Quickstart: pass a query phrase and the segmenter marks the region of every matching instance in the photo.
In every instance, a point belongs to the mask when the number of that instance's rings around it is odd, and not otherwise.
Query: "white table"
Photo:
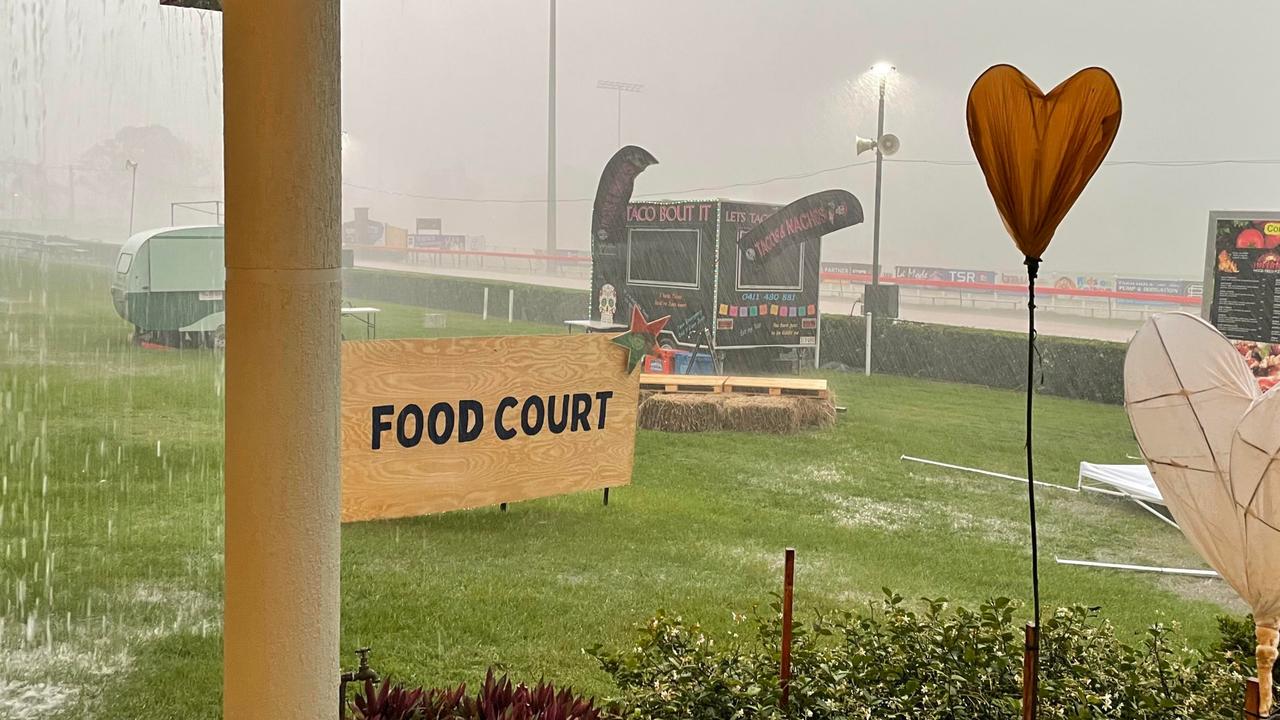
[[[582,328],[584,332],[590,333],[595,332],[614,332],[627,330],[629,326],[615,323],[611,323],[595,320],[565,320],[564,323],[567,327],[570,334],[575,327]]]
[[[381,308],[371,307],[341,307],[341,315],[343,318],[352,317],[364,324],[366,331],[366,339],[376,339],[377,333],[377,315],[381,312]]]

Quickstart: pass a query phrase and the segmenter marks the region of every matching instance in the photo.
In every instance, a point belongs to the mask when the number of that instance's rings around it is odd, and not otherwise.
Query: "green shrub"
[[[1217,618],[1219,637],[1211,650],[1236,663],[1237,670],[1242,673],[1252,675],[1256,669],[1255,663],[1256,639],[1254,617],[1250,615],[1244,617],[1222,616]],[[1280,687],[1280,662],[1273,667],[1273,682]]]
[[[872,327],[873,372],[1010,389],[1024,388],[1026,384],[1027,345],[1025,334],[902,321],[876,321]],[[1038,340],[1038,390],[1046,394],[1116,404],[1123,402],[1123,364],[1126,347],[1120,343],[1080,339],[1042,336]],[[839,362],[854,368],[863,368],[865,361],[865,319],[860,316],[826,316],[822,320],[821,356],[824,362]]]
[[[862,613],[841,613],[794,626],[793,667],[789,712],[780,711],[778,674],[781,622],[776,603],[770,612],[736,618],[735,629],[724,638],[714,639],[695,626],[661,613],[643,628],[635,646],[621,651],[591,650],[620,688],[618,717],[628,720],[676,720],[700,718],[811,718],[817,720],[873,717],[878,720],[1013,719],[1019,718],[1023,633],[1014,618],[1018,604],[1005,598],[987,602],[976,610],[949,607],[944,600],[926,600],[922,611],[909,610],[901,597],[887,592],[885,598]],[[1134,645],[1119,641],[1112,626],[1088,608],[1061,608],[1046,617],[1041,636],[1041,718],[1059,720],[1096,719],[1238,718],[1247,664],[1239,656],[1215,649],[1203,654],[1177,642],[1170,627],[1155,625]]]

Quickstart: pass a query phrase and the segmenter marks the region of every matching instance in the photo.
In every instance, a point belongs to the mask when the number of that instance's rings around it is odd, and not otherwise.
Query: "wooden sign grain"
[[[382,340],[342,343],[342,521],[414,516],[629,484],[632,470],[639,373],[626,373],[626,351],[603,334],[504,337]]]

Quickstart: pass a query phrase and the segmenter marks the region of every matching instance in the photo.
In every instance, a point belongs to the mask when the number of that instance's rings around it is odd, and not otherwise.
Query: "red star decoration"
[[[669,320],[671,316],[666,316],[651,322],[647,321],[640,309],[633,305],[632,310],[632,319],[629,331],[613,337],[610,341],[627,349],[628,353],[627,366],[627,371],[629,375],[641,361],[645,355],[652,352],[657,345],[657,337]]]
[[[651,322],[647,320],[643,313],[638,306],[633,305],[630,329],[630,332],[649,336],[653,338],[655,342],[667,323],[670,319],[669,315],[662,317]]]

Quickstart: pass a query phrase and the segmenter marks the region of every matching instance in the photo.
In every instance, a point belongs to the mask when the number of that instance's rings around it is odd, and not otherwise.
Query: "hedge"
[[[1009,389],[1022,389],[1026,382],[1026,338],[1024,334],[901,321],[875,321],[873,329],[873,372]],[[483,288],[489,287],[489,313],[500,318],[507,314],[508,290],[514,290],[517,320],[550,324],[586,317],[590,294],[582,290],[408,272],[362,269],[344,270],[344,296],[459,312],[480,313],[483,303]],[[1124,345],[1113,342],[1043,336],[1039,338],[1041,382],[1040,393],[1113,404],[1122,403]],[[837,362],[856,370],[864,367],[865,324],[862,316],[823,315],[821,357],[824,364]]]
[[[993,388],[1020,389],[1026,386],[1027,347],[1025,334],[893,320],[874,322],[872,330],[872,372],[979,385]],[[1047,394],[1113,404],[1123,403],[1123,365],[1126,346],[1116,342],[1039,336],[1038,391]],[[865,318],[823,315],[821,353],[823,363],[838,362],[856,369],[865,367]]]

